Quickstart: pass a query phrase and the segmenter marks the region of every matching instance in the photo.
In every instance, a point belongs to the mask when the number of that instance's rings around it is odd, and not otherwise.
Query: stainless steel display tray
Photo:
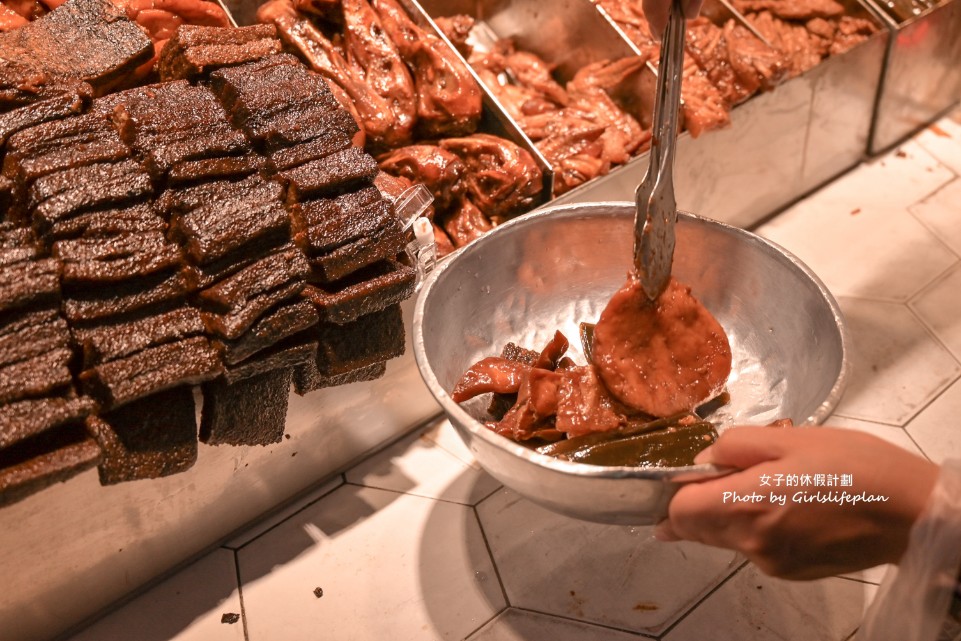
[[[770,92],[759,94],[732,109],[730,127],[706,132],[695,139],[686,131],[679,136],[674,178],[679,208],[744,228],[754,224],[860,162],[865,157],[877,92],[890,31],[870,10],[856,0],[843,1],[852,14],[873,20],[882,29],[864,42],[842,54],[831,56],[810,70],[777,86]],[[550,204],[633,199],[634,190],[647,168],[648,160],[646,152],[632,161],[557,198]]]
[[[877,14],[894,32],[887,49],[885,68],[878,95],[870,146],[871,153],[879,153],[890,148],[935,119],[961,99],[961,0],[947,0],[917,16],[899,22],[881,7],[867,0],[875,9]]]

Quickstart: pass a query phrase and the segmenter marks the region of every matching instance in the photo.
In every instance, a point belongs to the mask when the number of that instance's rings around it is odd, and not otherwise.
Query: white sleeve
[[[857,637],[857,641],[961,641],[961,627],[947,615],[955,595],[961,563],[961,460],[949,460],[942,465],[937,483],[924,510],[912,529],[908,548],[898,566],[887,573],[868,611]]]

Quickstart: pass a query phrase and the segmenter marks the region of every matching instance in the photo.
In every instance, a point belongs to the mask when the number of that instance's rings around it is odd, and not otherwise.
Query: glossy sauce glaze
[[[689,288],[671,279],[662,295],[649,302],[634,278],[613,296],[596,326],[582,322],[580,336],[588,363],[581,366],[565,355],[569,341],[558,331],[539,353],[508,342],[500,356],[490,356],[475,363],[460,378],[450,395],[458,403],[492,391],[488,427],[497,433],[536,448],[541,453],[587,464],[645,467],[690,465],[696,453],[714,441],[718,432],[693,411],[707,401],[728,402],[723,388],[731,369],[731,351],[722,327],[692,295]],[[716,403],[700,408],[710,411]]]
[[[631,276],[626,284],[613,295],[594,329],[592,359],[605,386],[618,401],[635,410],[657,417],[663,417],[692,409],[719,394],[731,372],[732,356],[728,340],[721,325],[699,301],[692,296],[690,288],[671,278],[662,294],[652,302],[647,299],[638,280]]]

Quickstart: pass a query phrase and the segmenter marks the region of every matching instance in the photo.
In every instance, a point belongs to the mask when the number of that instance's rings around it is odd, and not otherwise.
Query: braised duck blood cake
[[[98,469],[101,484],[106,485],[141,479],[158,478],[185,471],[196,463],[198,451],[196,413],[193,392],[190,386],[180,386],[138,400],[100,416],[87,417],[87,426],[102,450],[103,456]]]
[[[281,49],[272,26],[244,29],[186,28],[175,36],[160,63],[171,81],[97,96],[144,55],[138,50],[118,59],[123,43],[80,42],[100,49],[81,77],[0,58],[0,449],[0,506],[98,464],[102,484],[168,475],[188,469],[198,456],[193,387],[203,385],[206,442],[254,445],[276,442],[284,432],[287,394],[293,384],[298,392],[382,377],[386,360],[404,352],[403,326],[398,303],[412,294],[415,272],[400,256],[407,241],[392,204],[375,186],[376,162],[353,145],[359,127],[321,78]],[[96,33],[142,33],[123,16],[111,14],[105,0],[69,0],[57,11],[78,24],[90,19],[76,10],[99,3],[116,25],[99,25]],[[63,16],[37,21],[19,36],[0,36],[0,55],[24,39],[65,21]],[[252,423],[264,428],[256,434],[245,428]]]
[[[202,442],[213,445],[225,444],[234,445],[263,445],[281,442],[284,432],[289,393],[292,379],[292,369],[282,369],[256,375],[231,384],[224,381],[216,381],[204,386],[204,405],[199,437]],[[259,420],[251,421],[250,416],[257,416]]]
[[[134,319],[102,324],[92,328],[74,328],[73,333],[75,343],[79,345],[83,354],[83,365],[86,369],[104,362],[126,357],[148,348],[180,340],[203,333],[204,327],[198,310],[191,307],[181,307],[169,311]]]
[[[260,59],[280,52],[281,44],[276,38],[276,29],[271,25],[258,25],[228,29],[199,25],[182,25],[164,47],[157,62],[157,70],[162,80],[190,79],[202,76],[223,67],[228,67]]]

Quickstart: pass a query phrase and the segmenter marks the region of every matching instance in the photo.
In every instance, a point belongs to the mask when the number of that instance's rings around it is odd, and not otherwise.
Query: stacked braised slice
[[[185,243],[189,263],[200,290],[196,296],[207,329],[222,350],[226,368],[224,377],[205,386],[201,439],[211,444],[265,444],[281,440],[284,430],[292,364],[311,361],[316,351],[316,342],[302,331],[318,322],[315,311],[299,299],[309,267],[303,254],[289,242],[289,220],[283,205],[281,187],[256,175],[230,185],[211,183],[167,194],[173,233]],[[251,413],[249,403],[262,403],[258,412]]]
[[[123,10],[108,0],[71,0],[40,18],[12,31],[0,35],[0,59],[15,66],[20,72],[0,81],[0,87],[12,89],[28,87],[24,94],[29,94],[31,88],[26,79],[32,79],[33,89],[47,95],[59,93],[58,87],[72,80],[87,80],[100,94],[105,93],[151,57],[152,51],[151,41],[141,29],[127,18]]]
[[[191,77],[99,97],[75,82],[71,99],[64,90],[0,116],[3,160],[0,201],[7,222],[0,222],[0,504],[16,501],[45,485],[97,464],[102,484],[174,474],[192,466],[198,451],[193,386],[202,385],[205,398],[200,433],[207,443],[266,444],[282,439],[289,391],[294,378],[299,392],[383,375],[384,361],[403,352],[404,338],[398,302],[412,293],[415,271],[398,258],[406,240],[391,204],[373,184],[375,161],[352,144],[358,128],[320,79],[289,55],[275,54],[248,64],[243,58],[279,48],[259,26],[243,33],[209,30],[179,35],[165,59],[170,67]],[[17,100],[16,91],[4,93],[4,62],[0,62],[0,105]]]
[[[87,82],[68,82],[59,87],[55,95],[42,99],[33,94],[34,99],[22,105],[18,105],[9,111],[4,111],[0,103],[0,148],[15,133],[23,129],[45,122],[80,114],[86,109],[93,94],[93,90]],[[12,88],[10,92],[0,90],[0,94],[9,99],[20,93],[30,95],[25,90]],[[0,77],[1,79],[4,71],[10,68],[9,63],[0,63]],[[0,86],[4,82],[0,79]]]
[[[29,494],[93,466],[100,462],[101,450],[84,427],[84,420],[94,409],[93,400],[76,395],[69,367],[72,354],[68,326],[59,313],[60,293],[60,262],[52,258],[39,260],[30,229],[1,225],[0,230],[0,506],[17,501]]]
[[[108,112],[122,138],[143,160],[154,181],[159,184],[178,185],[192,182],[244,176],[261,169],[262,159],[252,151],[249,141],[227,121],[224,110],[211,92],[203,87],[190,85],[187,81],[175,81],[130,90],[96,101],[95,110]]]
[[[280,184],[264,179],[258,172],[264,159],[253,151],[247,138],[231,125],[221,104],[206,87],[191,85],[182,80],[130,92],[113,114],[125,138],[144,157],[156,180],[170,186],[156,202],[157,209],[168,223],[168,239],[184,249],[195,305],[199,308],[203,326],[224,353],[225,376],[205,386],[205,403],[200,438],[209,443],[260,444],[278,441],[283,435],[287,392],[291,375],[261,352],[317,321],[316,314],[292,318],[288,307],[297,303],[309,268],[301,252],[289,242],[290,225]],[[240,399],[284,398],[257,415],[230,413]],[[280,350],[308,345],[305,360],[312,360],[315,348],[310,341],[299,340],[296,345],[276,347]],[[261,429],[253,440],[246,426],[260,422]]]
[[[220,70],[210,75],[211,86],[227,109],[231,118],[269,159],[268,171],[285,190],[294,240],[307,257],[310,265],[304,296],[315,305],[322,322],[311,332],[320,345],[315,360],[295,369],[294,388],[302,394],[322,387],[375,378],[385,373],[384,361],[404,352],[403,329],[398,303],[413,292],[415,270],[396,259],[405,245],[404,233],[392,205],[372,183],[378,171],[375,161],[361,149],[350,145],[358,126],[336,100],[325,81],[290,56],[278,55],[245,65]],[[342,349],[344,341],[351,343],[351,349]]]
[[[162,81],[200,78],[219,68],[250,62],[281,51],[281,44],[277,37],[276,28],[272,25],[258,25],[231,29],[194,25],[182,25],[164,47],[157,64],[157,70]]]
[[[7,218],[23,224],[32,224],[37,236],[43,240],[60,234],[63,226],[70,226],[73,219],[90,212],[127,206],[147,201],[153,190],[150,178],[120,138],[110,121],[100,113],[90,113],[85,115],[50,121],[21,131],[11,136],[6,145],[3,173],[17,185]]]
[[[54,240],[51,253],[62,262],[63,311],[69,321],[74,340],[82,355],[79,378],[84,392],[99,400],[100,414],[87,420],[105,453],[99,471],[102,484],[170,475],[191,467],[197,458],[196,424],[192,386],[217,376],[222,369],[219,354],[206,336],[198,311],[188,305],[187,297],[192,288],[184,267],[181,249],[165,237],[161,220],[160,230],[144,204],[127,208],[130,218],[112,217],[107,211],[88,216],[74,237]],[[116,221],[134,221],[130,226]]]

